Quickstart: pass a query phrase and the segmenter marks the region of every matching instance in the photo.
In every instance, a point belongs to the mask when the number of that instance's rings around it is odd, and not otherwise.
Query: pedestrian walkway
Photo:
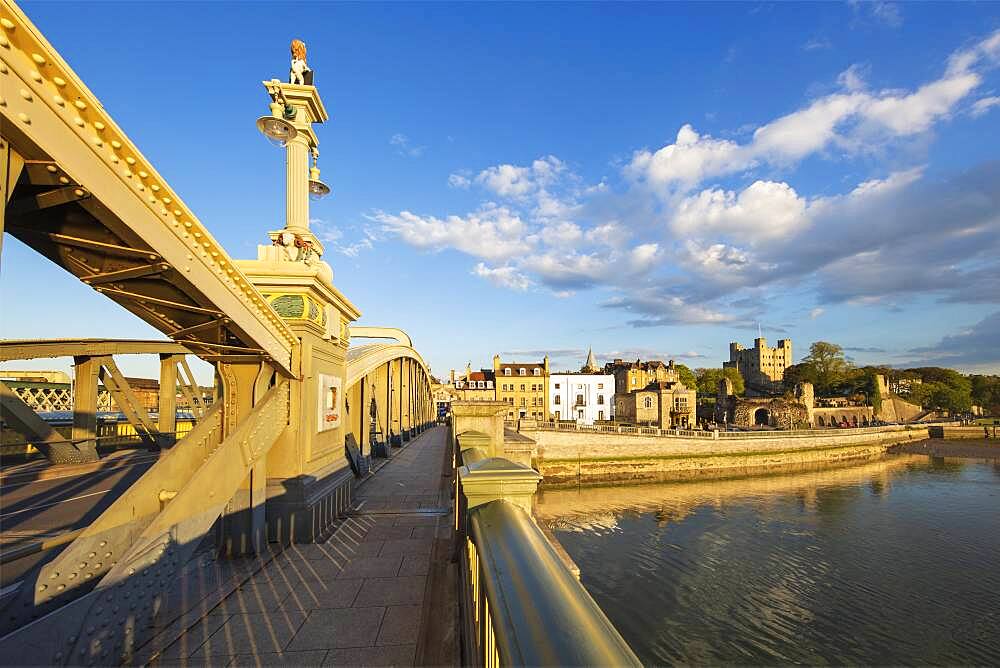
[[[219,604],[205,613],[154,660],[154,665],[224,666],[285,665],[308,666],[409,666],[418,663],[449,663],[449,642],[454,648],[458,615],[454,607],[454,583],[447,583],[455,569],[449,568],[451,531],[450,460],[446,460],[446,429],[437,426],[410,442],[355,490],[354,510],[325,542],[292,546],[278,554]]]

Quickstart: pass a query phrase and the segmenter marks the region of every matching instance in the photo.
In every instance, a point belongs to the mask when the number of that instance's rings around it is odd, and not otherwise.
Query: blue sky
[[[267,231],[283,224],[283,156],[254,130],[254,120],[268,110],[261,80],[287,76],[289,40],[303,38],[331,121],[319,128],[322,173],[335,195],[312,205],[313,228],[324,238],[337,285],[363,310],[363,323],[403,327],[438,375],[465,365],[486,366],[496,351],[511,359],[551,354],[556,368],[579,367],[590,345],[600,357],[671,357],[695,367],[720,365],[732,339],[751,344],[759,322],[767,339],[793,338],[797,359],[818,339],[840,343],[858,363],[937,364],[1000,373],[1000,5],[993,3],[616,4],[24,3],[25,11],[200,218],[235,257],[253,258]],[[6,237],[3,249],[0,336],[160,336],[129,314]],[[154,373],[155,362],[125,364],[131,373]]]

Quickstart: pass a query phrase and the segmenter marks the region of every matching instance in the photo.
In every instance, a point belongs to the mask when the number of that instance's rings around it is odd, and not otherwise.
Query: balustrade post
[[[176,403],[177,381],[177,362],[183,356],[168,354],[160,354],[160,367],[157,427],[161,435],[161,447],[171,447],[176,441]],[[192,406],[192,411],[196,408]]]
[[[88,459],[97,460],[96,448],[98,397],[98,382],[99,364],[92,357],[74,357],[73,419],[71,438],[77,449],[88,454]]]

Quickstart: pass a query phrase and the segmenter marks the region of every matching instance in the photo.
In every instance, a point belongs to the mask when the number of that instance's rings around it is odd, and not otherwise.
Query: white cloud
[[[395,147],[399,155],[410,157],[420,157],[426,149],[426,146],[419,146],[413,145],[410,139],[405,134],[397,133],[392,136],[389,140],[389,144]]]
[[[477,276],[488,280],[498,286],[519,291],[525,291],[532,285],[531,281],[512,266],[504,266],[492,268],[487,266],[482,262],[478,262],[473,269],[473,274]]]
[[[866,87],[866,77],[867,67],[857,64],[853,64],[838,75],[837,83],[848,91],[856,91],[861,90]]]
[[[806,51],[825,50],[832,48],[832,43],[826,38],[817,37],[809,40],[802,45],[802,49]]]
[[[538,276],[548,285],[561,289],[579,289],[601,284],[633,284],[636,277],[646,274],[655,267],[661,256],[659,245],[654,243],[647,243],[638,245],[626,251],[591,252],[587,253],[550,251],[525,257],[521,264],[522,268]]]
[[[756,128],[751,142],[743,144],[700,134],[689,124],[682,125],[674,143],[653,151],[647,149],[637,150],[623,170],[627,178],[661,189],[667,194],[676,189],[687,190],[708,179],[740,172],[762,165],[786,166],[833,147],[850,152],[864,152],[892,140],[925,132],[936,122],[949,117],[956,106],[980,85],[983,76],[973,68],[994,63],[1000,56],[1000,30],[970,48],[957,51],[950,57],[944,75],[909,92],[896,90],[870,91],[866,89],[861,69],[854,65],[837,78],[844,90],[815,99],[804,107]]]
[[[677,207],[671,222],[672,227],[676,234],[683,236],[695,235],[702,237],[714,234],[722,234],[728,237],[753,244],[798,233],[808,225],[806,214],[806,203],[789,184],[767,181],[756,181],[739,193],[719,189],[702,191],[696,195],[683,199]]]
[[[903,20],[901,10],[899,4],[893,2],[862,0],[849,0],[849,4],[855,12],[855,16],[859,17],[866,16],[877,22],[893,28],[897,28],[902,25]]]
[[[978,117],[984,115],[992,108],[1000,105],[1000,96],[988,96],[980,99],[974,102],[970,113],[974,117]]]
[[[432,216],[420,216],[405,210],[397,215],[379,212],[372,215],[372,219],[382,224],[384,230],[398,236],[407,243],[418,248],[439,250],[447,248],[454,248],[479,258],[494,260],[504,260],[528,252],[531,248],[530,242],[525,238],[526,226],[522,219],[508,208],[493,205],[485,207],[476,212],[464,216],[449,216],[443,219]]]
[[[814,320],[819,317],[825,313],[825,309],[821,307],[816,307],[811,310],[809,314],[810,319]]]
[[[678,132],[675,142],[654,152],[644,149],[635,152],[630,162],[625,168],[625,174],[632,179],[646,181],[653,185],[676,183],[690,188],[708,177],[739,170],[754,166],[755,162],[737,143],[723,139],[715,139],[707,135],[699,135],[690,124],[684,124]]]
[[[633,314],[637,317],[629,322],[635,326],[653,326],[683,324],[721,324],[734,321],[733,316],[700,304],[692,303],[677,295],[665,294],[654,289],[637,290],[626,296],[613,297],[602,304],[604,308],[620,309]]]
[[[537,191],[554,182],[566,169],[565,164],[555,156],[549,155],[533,161],[532,165],[527,167],[508,164],[495,165],[484,170],[476,177],[476,181],[501,197],[520,198]]]
[[[561,248],[571,248],[578,244],[584,237],[582,230],[578,225],[568,222],[560,222],[543,228],[539,236],[544,243],[549,246]]]
[[[453,188],[460,189],[468,189],[471,184],[471,180],[466,176],[460,173],[451,173],[448,178],[448,185]]]

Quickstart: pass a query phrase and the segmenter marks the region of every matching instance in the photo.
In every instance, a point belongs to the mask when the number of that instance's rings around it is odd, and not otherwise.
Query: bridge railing
[[[454,440],[459,464],[456,524],[461,544],[461,566],[463,664],[476,666],[575,665],[614,666],[640,665],[638,658],[587,591],[568,568],[530,514],[531,500],[541,476],[528,467],[489,454],[496,446],[462,448],[462,435]]]
[[[564,665],[613,666],[641,665],[631,649],[593,599],[567,568],[532,518],[520,507],[508,501],[497,500],[476,507],[468,514],[468,535],[465,542],[463,575],[469,612],[472,664],[486,666]]]

